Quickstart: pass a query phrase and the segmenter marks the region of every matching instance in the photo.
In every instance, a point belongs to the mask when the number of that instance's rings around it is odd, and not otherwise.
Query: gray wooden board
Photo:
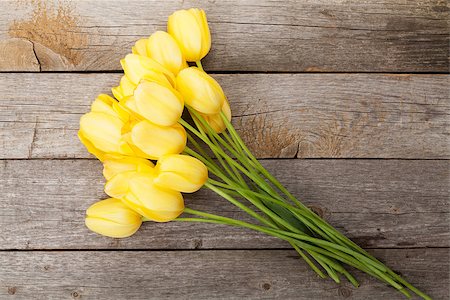
[[[371,248],[449,247],[449,161],[435,160],[420,161],[414,160],[264,160],[264,165],[289,189],[336,227],[363,246]],[[84,213],[87,207],[96,201],[105,198],[100,162],[92,160],[2,160],[0,164],[0,249],[178,249],[284,248],[290,246],[285,242],[246,230],[209,224],[163,223],[146,223],[135,236],[125,239],[114,239],[103,237],[88,231],[84,224]],[[185,195],[187,206],[227,216],[249,220],[239,210],[215,194],[203,190],[191,195]]]
[[[397,75],[375,74],[223,74],[215,76],[222,85],[231,103],[234,125],[259,158],[277,157],[290,158],[298,157],[381,158],[416,158],[425,159],[450,157],[450,94],[449,75]],[[76,74],[70,73],[18,74],[0,74],[0,158],[83,158],[90,157],[76,136],[81,115],[89,110],[90,105],[98,93],[109,93],[111,87],[117,85],[121,74]]]
[[[181,8],[198,7],[205,9],[209,19],[212,35],[213,47],[205,62],[206,70],[225,71],[272,71],[295,72],[299,71],[330,72],[449,72],[448,2],[441,0],[388,1],[376,2],[366,0],[338,1],[334,0],[296,1],[245,0],[209,1],[179,0],[161,1],[156,0],[112,1],[59,1],[60,5],[38,5],[44,1],[20,0],[2,0],[0,12],[0,64],[0,70],[6,71],[93,70],[120,70],[119,60],[126,54],[137,39],[148,36],[156,30],[165,30],[167,17],[174,11]]]
[[[71,251],[57,252],[51,251],[3,252],[0,256],[0,298],[5,299],[171,299],[372,299],[405,299],[403,295],[372,278],[358,272],[354,272],[362,285],[356,289],[346,282],[338,285],[329,279],[324,280],[317,277],[303,261],[299,261],[294,250],[212,250],[210,251],[134,251],[130,252],[106,251]],[[435,299],[449,299],[449,270],[448,249],[434,249],[394,249],[372,250],[371,252],[397,271],[402,273],[410,282],[429,294]]]

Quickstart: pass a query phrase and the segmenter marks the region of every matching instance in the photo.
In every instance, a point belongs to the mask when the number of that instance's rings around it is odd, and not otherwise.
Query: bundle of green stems
[[[187,128],[189,145],[184,152],[202,161],[208,168],[211,175],[204,187],[211,190],[224,198],[252,217],[257,222],[251,223],[201,211],[196,210],[186,207],[184,211],[193,217],[179,217],[174,221],[187,222],[201,222],[223,224],[255,230],[286,241],[295,249],[303,260],[322,278],[330,277],[339,284],[342,275],[356,287],[360,286],[356,279],[343,265],[350,266],[368,274],[393,287],[410,299],[412,292],[425,299],[432,299],[419,290],[337,230],[293,196],[279,181],[266,170],[245,145],[233,126],[222,112],[221,118],[226,125],[226,130],[219,134],[214,131],[202,116],[192,108],[188,107],[189,112],[193,121],[193,125],[180,118],[180,124]],[[210,150],[205,152],[205,145]]]

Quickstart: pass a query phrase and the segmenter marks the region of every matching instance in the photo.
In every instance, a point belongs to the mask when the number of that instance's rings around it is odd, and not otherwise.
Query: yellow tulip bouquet
[[[137,40],[130,53],[120,61],[125,73],[117,87],[111,88],[114,98],[105,94],[99,95],[92,104],[91,111],[81,117],[79,137],[89,152],[96,156],[104,164],[103,174],[106,180],[105,191],[111,198],[97,202],[87,209],[86,224],[90,230],[106,236],[120,238],[131,236],[138,230],[143,221],[166,222],[204,222],[242,227],[264,233],[289,242],[310,267],[322,278],[329,276],[339,284],[341,275],[345,277],[356,287],[359,283],[342,265],[348,265],[360,270],[390,285],[408,297],[411,291],[425,299],[431,299],[339,232],[298,200],[264,168],[246,146],[232,125],[230,105],[219,83],[203,70],[201,60],[210,51],[211,39],[205,12],[199,9],[178,10],[168,18],[167,32],[157,31],[148,38]],[[252,217],[256,221],[251,223],[184,207],[183,193],[192,193],[203,187],[213,191]],[[181,118],[186,107],[188,118]]]

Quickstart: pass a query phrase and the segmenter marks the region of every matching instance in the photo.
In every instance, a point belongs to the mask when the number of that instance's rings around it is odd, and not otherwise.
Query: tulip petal
[[[126,156],[112,155],[106,155],[103,164],[103,174],[106,179],[109,180],[116,175],[120,173],[131,171],[140,172],[152,172],[154,166],[152,162],[148,160],[143,158]]]
[[[158,222],[165,222],[173,220],[183,212],[184,208],[184,202],[181,193],[166,189],[157,188],[148,177],[140,176],[130,181],[130,193],[122,200],[127,205],[149,219]]]
[[[115,98],[120,101],[124,98],[133,95],[134,89],[136,88],[136,84],[130,81],[128,77],[124,75],[121,79],[120,81],[120,85],[116,87],[112,88],[112,92]]]
[[[91,111],[94,112],[100,112],[112,115],[113,116],[118,116],[112,108],[113,104],[118,101],[113,98],[105,94],[101,94],[97,96],[97,97],[91,105]]]
[[[158,76],[157,73],[163,74],[170,81],[173,86],[174,82],[174,75],[160,64],[154,60],[150,58],[144,56],[133,54],[128,54],[120,62],[125,73],[125,74],[132,83],[137,85],[144,76]]]
[[[150,122],[145,120],[140,122],[134,126],[131,132],[131,139],[132,143],[148,156],[150,159],[157,159],[163,155],[168,154],[174,154],[181,153],[184,149],[186,145],[186,141],[187,137],[184,128],[180,125],[178,123],[170,127],[159,126]]]
[[[129,183],[131,179],[135,176],[136,176],[136,172],[130,171],[128,172],[118,173],[112,177],[106,182],[105,187],[104,189],[106,194],[112,197],[119,199],[123,198],[129,191]]]
[[[147,43],[147,50],[148,56],[152,58],[165,67],[173,73],[176,74],[180,71],[184,64],[184,59],[181,51],[177,43],[173,37],[166,32],[161,31],[157,31],[150,36]]]
[[[197,61],[201,59],[202,47],[202,31],[197,22],[195,15],[186,10],[180,10],[173,13],[168,19],[168,25],[167,30],[170,35],[174,37],[181,49],[187,61]]]
[[[138,230],[142,223],[142,219],[140,215],[124,205],[123,202],[118,199],[111,198],[97,202],[86,210],[86,218],[85,223],[88,228],[93,231],[100,234],[111,237],[120,238],[131,236],[133,234]]]
[[[217,114],[220,112],[225,100],[225,96],[221,87],[212,77],[195,67],[190,67],[180,71],[176,79],[176,88],[181,93],[186,104],[203,114],[212,115]]]
[[[104,160],[105,152],[102,151],[98,149],[85,137],[81,131],[78,131],[78,136],[83,145],[85,146],[89,153],[93,154],[96,157],[101,161],[103,161]]]
[[[176,155],[166,155],[160,158],[155,169],[156,177],[154,180],[155,185],[164,188],[172,189],[177,191],[189,193],[199,190],[205,183],[208,177],[208,168],[200,161],[192,156],[174,154]]]
[[[91,112],[82,116],[80,120],[80,130],[85,138],[91,142],[94,147],[104,152],[120,153],[121,130],[124,123],[118,118],[108,114],[99,112]]]
[[[139,228],[139,227],[134,224],[118,224],[114,222],[107,220],[88,217],[85,220],[85,224],[90,230],[94,232],[108,237],[117,238],[125,238],[133,235]]]
[[[147,56],[147,45],[148,39],[142,38],[143,39],[139,39],[132,48],[132,52],[133,54],[137,54],[143,56]]]
[[[220,113],[218,114],[212,115],[208,115],[202,114],[202,115],[205,120],[213,130],[217,133],[221,133],[226,130],[226,125],[223,120],[221,115]],[[221,112],[224,113],[225,117],[230,121],[231,121],[231,110],[227,99],[225,98],[224,104],[223,104]]]
[[[153,123],[163,126],[170,126],[175,124],[181,117],[183,110],[183,101],[178,92],[173,89],[165,87],[154,82],[148,82],[144,81],[139,84],[134,93],[136,108],[136,112]]]

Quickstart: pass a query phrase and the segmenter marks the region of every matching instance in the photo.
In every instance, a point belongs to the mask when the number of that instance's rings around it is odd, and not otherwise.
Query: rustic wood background
[[[450,195],[450,151],[449,2],[436,0],[384,1],[353,0],[347,1],[304,0],[274,1],[267,0],[175,1],[141,0],[127,1],[1,0],[0,7],[0,299],[349,299],[404,299],[390,288],[356,271],[361,287],[356,289],[346,282],[338,285],[331,281],[319,279],[284,242],[245,230],[207,224],[145,224],[135,236],[127,239],[109,239],[89,232],[84,225],[84,210],[98,199],[104,198],[101,165],[88,154],[76,138],[79,119],[98,93],[108,93],[121,76],[119,59],[127,53],[135,40],[165,27],[167,16],[177,8],[202,7],[208,14],[214,46],[203,64],[223,86],[231,102],[236,126],[251,148],[287,187],[326,219],[435,299],[449,299]],[[185,197],[190,206],[235,217],[247,218],[235,208],[206,190]]]

